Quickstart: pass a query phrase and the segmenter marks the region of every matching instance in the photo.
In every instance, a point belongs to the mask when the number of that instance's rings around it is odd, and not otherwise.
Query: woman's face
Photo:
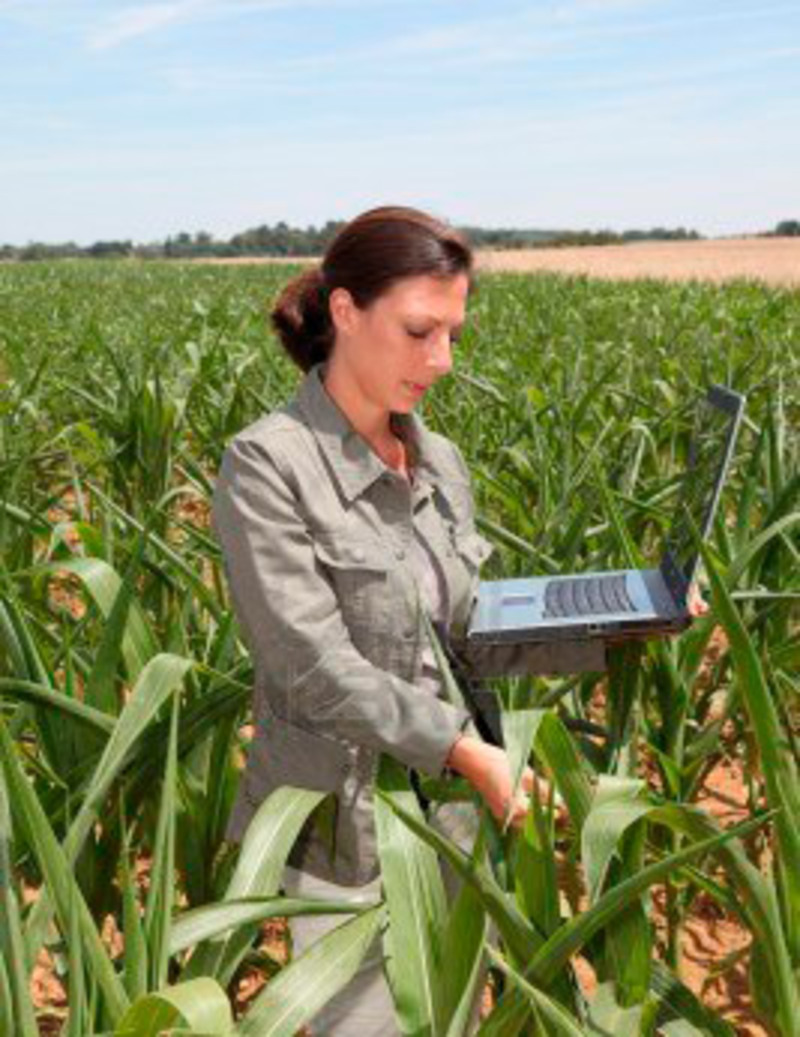
[[[366,308],[359,309],[345,289],[334,289],[330,297],[331,314],[337,331],[332,362],[352,383],[352,390],[369,406],[400,413],[410,411],[432,385],[452,369],[452,347],[464,323],[469,281],[465,273],[445,278],[424,275],[405,278],[398,281]]]

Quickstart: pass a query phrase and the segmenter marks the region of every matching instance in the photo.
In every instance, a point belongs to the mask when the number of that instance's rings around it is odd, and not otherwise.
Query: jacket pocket
[[[283,785],[290,785],[327,792],[338,791],[356,763],[357,747],[343,741],[308,730],[273,712],[271,708],[265,707],[258,726],[256,737],[251,747],[252,765],[248,760],[250,784],[258,786],[260,782],[270,789]],[[265,789],[256,788],[259,799]]]
[[[333,537],[314,540],[314,550],[318,563],[327,574],[337,596],[346,626],[362,626],[366,623],[380,624],[380,616],[386,600],[386,590],[389,566],[386,547],[375,542],[343,537]]]
[[[493,544],[479,533],[473,531],[460,536],[456,535],[455,544],[456,550],[471,571],[477,572],[481,566],[491,555],[495,549]]]

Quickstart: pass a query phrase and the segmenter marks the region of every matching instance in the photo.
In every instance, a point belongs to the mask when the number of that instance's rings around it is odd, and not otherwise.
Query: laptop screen
[[[710,532],[745,402],[743,396],[718,386],[712,386],[698,405],[686,472],[680,488],[678,504],[666,542],[661,571],[676,601],[684,603],[688,588],[695,575],[699,559],[699,555],[688,514],[704,539]]]

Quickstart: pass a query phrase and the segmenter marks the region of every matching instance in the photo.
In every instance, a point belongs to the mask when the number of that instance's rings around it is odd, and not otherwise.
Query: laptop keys
[[[608,574],[576,578],[551,580],[545,587],[545,618],[563,618],[611,613],[632,613],[636,610],[627,593],[625,574]]]

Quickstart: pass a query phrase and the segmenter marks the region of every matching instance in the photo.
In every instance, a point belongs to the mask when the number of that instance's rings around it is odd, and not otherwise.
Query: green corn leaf
[[[735,1037],[735,1030],[713,1011],[702,1003],[694,993],[672,972],[660,961],[654,958],[651,969],[651,990],[659,1005],[659,1012],[658,1016],[665,1033],[671,1032],[676,1037],[682,1037],[678,1029],[668,1030],[669,1025],[674,1028],[682,1026],[690,1027],[693,1034],[701,1034],[710,1037]]]
[[[617,1000],[625,1007],[639,1006],[643,1009],[648,999],[651,965],[653,954],[653,934],[642,897],[634,900],[618,913],[606,926],[603,932],[603,950],[604,974],[613,980]],[[645,830],[644,822],[637,822],[628,830],[618,846],[619,858],[612,863],[612,883],[617,884],[634,875],[644,866]]]
[[[374,903],[363,903],[359,900],[347,901],[333,901],[309,899],[298,899],[279,896],[275,897],[255,897],[221,902],[193,909],[176,916],[172,924],[169,949],[171,957],[204,941],[229,934],[239,926],[262,922],[266,919],[325,914],[355,914],[378,905]]]
[[[773,541],[800,523],[800,512],[793,512],[778,519],[769,525],[754,537],[735,557],[728,568],[725,577],[725,584],[727,588],[735,587],[748,567],[754,564],[760,553],[771,545]],[[706,557],[711,554],[707,545],[702,544],[705,567],[709,567]]]
[[[87,705],[80,700],[72,697],[51,686],[13,678],[0,677],[0,695],[12,696],[63,716],[80,721],[84,725],[90,727],[93,731],[107,735],[114,729],[115,719],[107,714]]]
[[[551,936],[560,923],[559,882],[556,866],[552,819],[534,795],[531,810],[526,818],[520,837],[516,840],[513,867],[517,900],[524,913],[545,936]]]
[[[546,764],[555,784],[565,803],[576,834],[580,835],[591,806],[593,793],[586,766],[579,756],[574,740],[560,719],[550,709],[542,719],[537,729],[535,747],[538,754]]]
[[[477,1037],[516,1037],[520,1034],[538,1033],[528,1027],[535,1025],[536,1016],[532,1018],[532,1005],[517,986],[512,986],[502,997],[481,1025],[478,1031]]]
[[[180,710],[180,698],[176,693],[173,698],[167,758],[150,876],[150,881],[144,919],[144,932],[148,947],[148,961],[150,968],[150,984],[153,989],[158,989],[166,985],[168,974],[170,932],[174,902],[175,872],[175,836],[177,804],[176,787],[178,726]]]
[[[155,643],[141,614],[132,615],[134,608],[138,609],[134,596],[137,588],[137,580],[147,539],[146,534],[142,534],[138,539],[129,564],[116,592],[96,653],[93,667],[85,683],[83,699],[87,703],[110,715],[116,715],[120,712],[115,685],[120,658],[127,649],[128,676],[134,682],[144,666],[155,653]],[[96,573],[87,583],[97,582],[99,578]],[[105,583],[112,578],[107,574]],[[149,650],[146,659],[143,654]]]
[[[139,606],[132,596],[138,562],[132,562],[127,575],[131,582],[126,589],[124,581],[110,564],[99,558],[71,558],[46,567],[50,571],[69,571],[80,579],[109,623],[114,616],[115,624],[114,636],[118,635],[115,627],[122,623],[124,631],[121,648],[129,677],[133,681],[137,680],[145,666],[158,653],[157,643]],[[113,643],[108,642],[108,649],[100,663],[101,667],[97,680],[105,676],[109,661],[105,656],[113,651]],[[115,614],[115,606],[118,602],[119,606]]]
[[[542,710],[534,709],[523,709],[519,710],[503,710],[501,717],[504,744],[508,758],[514,793],[518,790],[534,744],[539,727],[546,713]],[[510,812],[503,829],[507,829],[510,818]]]
[[[160,556],[172,567],[185,578],[204,606],[219,623],[225,618],[223,609],[203,580],[203,576],[192,568],[178,551],[174,549],[156,534],[149,535],[149,544],[154,553]],[[88,483],[89,489],[115,515],[134,531],[141,534],[145,531],[145,527],[104,492],[102,487],[94,483]]]
[[[130,833],[126,825],[122,810],[120,810],[120,823],[123,834],[123,847],[121,857],[121,870],[120,881],[123,910],[123,931],[125,951],[123,966],[123,978],[126,990],[133,1003],[147,992],[148,957],[146,941],[140,913],[136,879],[130,864],[132,854]]]
[[[132,748],[163,704],[184,679],[191,666],[190,660],[164,654],[156,656],[144,667],[127,703],[119,717],[85,792],[83,801],[64,841],[64,851],[71,866],[76,859],[97,818],[112,785],[126,764]],[[36,953],[42,943],[52,908],[46,889],[34,906],[28,920],[26,935],[29,956]]]
[[[602,503],[616,540],[618,548],[622,556],[624,565],[632,569],[642,568],[642,560],[640,552],[628,531],[609,484],[608,478],[598,461],[594,466],[594,485]]]
[[[0,763],[4,769],[10,799],[14,804],[18,819],[44,878],[44,885],[40,901],[46,896],[54,903],[62,933],[70,932],[70,898],[74,896],[79,918],[79,925],[86,963],[102,992],[107,1012],[115,1022],[128,1005],[127,996],[110,960],[72,873],[70,862],[54,835],[41,804],[22,770],[5,724],[0,717]]]
[[[714,820],[695,808],[655,804],[644,799],[641,784],[634,782],[603,778],[598,788],[597,799],[584,829],[582,854],[586,869],[591,899],[596,902],[603,884],[611,858],[624,834],[631,826],[646,818],[654,823],[664,824],[694,839],[711,839],[719,830]],[[721,852],[730,878],[738,887],[740,904],[753,931],[761,935],[759,943],[771,962],[771,982],[777,982],[783,992],[783,1002],[791,1004],[797,995],[792,989],[787,953],[769,886],[736,846],[722,848]]]
[[[476,890],[467,883],[463,882],[450,912],[445,933],[443,958],[442,1019],[447,1024],[446,1037],[460,1037],[468,1031],[485,974],[484,959],[484,948],[489,929],[489,919]]]
[[[14,888],[14,881],[11,867],[12,853],[12,836],[11,817],[6,782],[2,768],[0,768],[0,995],[0,1023],[4,1024],[0,1032],[27,1037],[39,1037],[33,1007],[29,991],[29,979],[18,903]]]
[[[535,952],[523,972],[526,979],[547,989],[574,954],[622,910],[653,884],[660,881],[690,859],[713,851],[722,852],[728,843],[735,843],[729,854],[736,855],[738,841],[764,823],[764,818],[756,818],[706,838],[698,838],[697,842],[649,866],[609,890],[588,910],[565,923]],[[504,995],[481,1029],[479,1037],[503,1037],[521,1032],[526,1016],[526,1008],[517,991],[513,990]],[[666,824],[669,810],[674,823],[681,821],[689,834],[696,836],[716,829],[715,823],[700,811],[691,812],[688,808],[659,808],[666,815],[659,819]],[[740,862],[741,874],[746,872],[756,899],[765,893],[762,878],[746,859]],[[775,981],[779,989],[785,989],[785,967],[782,976]],[[772,929],[765,927],[766,938],[775,935],[774,922]],[[659,976],[658,981],[663,988],[663,977]],[[770,914],[768,902],[764,909]],[[779,955],[772,960],[781,961]]]
[[[487,951],[493,963],[508,976],[511,981],[531,1004],[541,1022],[544,1032],[550,1037],[585,1037],[585,1033],[579,1024],[578,1020],[571,1016],[564,1008],[542,991],[536,988],[518,972],[492,947],[488,946]]]
[[[587,1022],[587,1033],[596,1037],[606,1037],[611,1034],[615,1037],[639,1037],[642,1033],[642,1005],[626,1007],[619,1004],[615,996],[614,983],[605,982],[598,985],[597,991],[590,1001]]]
[[[387,966],[395,1003],[399,1029],[403,1032],[438,1034],[442,1032],[442,1004],[443,974],[442,943],[446,920],[446,897],[436,853],[403,824],[382,798],[375,802],[375,821],[382,878],[389,924],[387,932],[390,950]],[[416,794],[411,788],[405,769],[385,753],[380,760],[377,787],[415,816],[421,825],[424,821]]]
[[[466,710],[467,706],[463,694],[452,672],[451,668],[432,623],[425,608],[421,606],[419,613],[422,619],[428,641],[434,654],[437,666],[442,677],[443,689],[446,697],[451,703]]]
[[[542,937],[508,897],[482,861],[474,861],[454,843],[399,804],[394,797],[378,789],[376,796],[385,802],[412,832],[427,843],[451,864],[457,875],[476,890],[485,908],[495,921],[501,934],[516,959],[527,961],[536,948],[543,944]]]
[[[249,825],[245,835],[235,870],[225,894],[224,902],[240,900],[246,898],[276,896],[280,887],[287,858],[305,822],[325,798],[325,793],[288,787],[283,787],[274,791],[261,805]],[[211,975],[226,986],[245,954],[255,934],[255,928],[245,925],[226,936],[211,940],[196,950],[187,967],[187,975]]]
[[[712,836],[694,843],[650,865],[606,892],[588,910],[564,924],[534,955],[525,974],[545,985],[549,983],[566,963],[595,933],[599,931],[621,910],[636,899],[645,890],[679,866],[695,857],[718,849],[731,840],[742,838],[762,825],[764,818],[755,818]]]
[[[5,954],[0,954],[0,1033],[10,1034],[14,1033],[16,1026],[14,1012],[14,995],[11,988],[11,982],[6,967]],[[38,1037],[39,1032],[34,1018],[33,1027],[23,1030],[25,1037]]]
[[[596,903],[607,875],[608,868],[622,836],[628,827],[651,812],[654,805],[646,799],[647,790],[643,781],[629,778],[619,778],[604,775],[599,778],[594,800],[581,835],[581,858],[585,871],[590,903]]]
[[[759,750],[769,806],[779,811],[774,822],[779,849],[778,871],[787,938],[793,962],[800,963],[800,774],[793,751],[790,734],[783,727],[775,701],[754,645],[707,548],[701,543],[701,549],[711,585],[713,606],[728,636],[737,672],[737,682],[751,722]]]
[[[385,918],[384,908],[380,906],[367,911],[329,932],[271,980],[255,1001],[235,1032],[238,1037],[293,1037],[300,1028],[312,1019],[320,1009],[350,981],[367,953],[375,945]]]
[[[75,893],[76,886],[71,886],[69,892],[69,911],[68,930],[66,937],[68,964],[68,996],[69,1012],[65,1037],[83,1037],[88,1029],[88,1015],[85,1000],[85,990],[84,967],[80,929],[79,907]]]
[[[53,680],[36,642],[31,626],[16,601],[7,596],[0,596],[0,633],[3,645],[7,646],[11,660],[16,669],[15,677],[42,686],[52,687]],[[58,725],[58,718],[51,715],[49,711],[34,707],[32,714],[45,751],[45,762],[50,765],[60,774],[71,762],[71,744],[64,745]],[[12,731],[15,735],[21,730],[27,715],[21,711],[12,721]]]
[[[114,1032],[114,1037],[159,1037],[166,1032],[173,1033],[183,1032],[211,1037],[231,1037],[234,1031],[232,1014],[226,993],[216,982],[208,978],[198,978],[146,995],[133,1004],[119,1021]]]

